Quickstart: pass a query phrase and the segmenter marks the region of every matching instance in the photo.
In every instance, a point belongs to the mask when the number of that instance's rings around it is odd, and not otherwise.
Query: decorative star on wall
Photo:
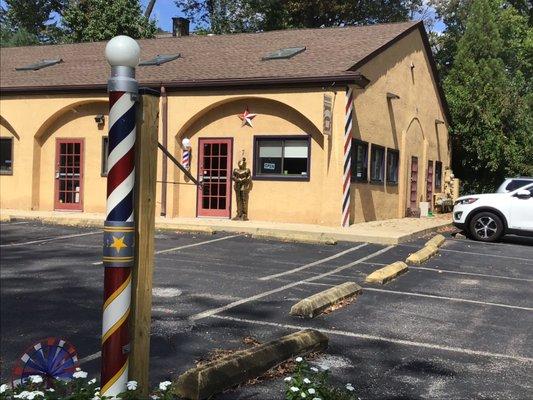
[[[253,127],[252,120],[254,118],[258,115],[250,112],[248,108],[249,107],[246,107],[243,113],[239,115],[239,117],[242,121],[242,127],[246,126],[247,125],[251,127]]]

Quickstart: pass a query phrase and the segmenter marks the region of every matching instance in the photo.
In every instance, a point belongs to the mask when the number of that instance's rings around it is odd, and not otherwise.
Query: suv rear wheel
[[[473,239],[485,242],[493,242],[497,240],[502,236],[504,229],[503,223],[500,217],[494,213],[490,212],[482,212],[473,216],[469,224],[469,233]]]

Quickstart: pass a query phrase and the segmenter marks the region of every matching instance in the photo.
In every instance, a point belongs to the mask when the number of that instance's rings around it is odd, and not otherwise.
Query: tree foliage
[[[53,13],[59,14],[65,5],[66,0],[6,0],[6,10],[2,6],[0,21],[1,19],[1,40],[2,46],[15,46],[35,44],[41,42],[45,43],[56,42],[61,34],[56,19],[52,18]]]
[[[215,33],[250,32],[292,28],[311,28],[352,24],[391,22],[408,20],[410,16],[422,6],[422,0],[386,0],[378,2],[369,0],[225,0],[175,0],[177,7],[190,19],[205,30]]]
[[[138,0],[79,0],[77,1],[71,1],[64,11],[62,21],[65,41],[80,42],[107,40],[114,36],[122,34],[130,36],[134,38],[147,38],[154,37],[157,30],[155,23],[144,16]]]
[[[457,48],[453,63],[444,81],[444,86],[452,117],[452,129],[454,172],[465,181],[465,191],[491,191],[507,176],[533,173],[533,125],[531,83],[532,30],[526,17],[522,15],[512,6],[503,6],[499,0],[472,0],[464,25],[464,33],[457,43]]]

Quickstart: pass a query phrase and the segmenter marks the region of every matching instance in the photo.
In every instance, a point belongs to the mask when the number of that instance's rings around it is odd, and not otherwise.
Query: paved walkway
[[[365,242],[390,245],[406,242],[420,235],[431,232],[449,224],[452,217],[448,214],[425,218],[412,218],[394,219],[354,224],[347,228],[304,224],[283,223],[259,221],[236,221],[225,219],[197,218],[156,218],[156,228],[183,231],[216,233],[216,231],[235,232],[250,234],[257,237],[268,237],[301,242],[318,242],[325,243],[338,241]],[[44,211],[25,211],[4,209],[0,211],[1,218],[24,219],[32,219],[54,224],[84,226],[103,226],[104,214]]]

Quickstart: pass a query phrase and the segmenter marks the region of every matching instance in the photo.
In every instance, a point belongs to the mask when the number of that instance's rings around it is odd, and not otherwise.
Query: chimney
[[[174,37],[189,36],[189,25],[190,21],[186,18],[180,17],[173,17],[172,20],[172,34]]]

